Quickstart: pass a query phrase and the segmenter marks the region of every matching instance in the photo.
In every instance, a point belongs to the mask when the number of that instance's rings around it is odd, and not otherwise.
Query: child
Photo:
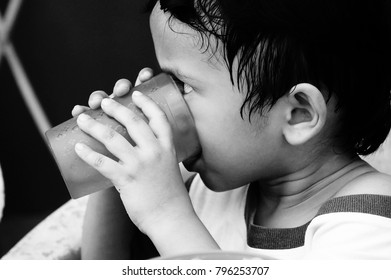
[[[184,97],[193,115],[202,150],[198,155],[184,162],[185,169],[197,173],[187,191],[176,158],[170,127],[163,113],[153,101],[141,94],[133,94],[133,101],[149,119],[149,123],[142,121],[129,110],[108,98],[104,92],[95,92],[90,96],[89,105],[94,108],[101,106],[106,113],[121,122],[137,145],[133,148],[123,137],[81,113],[78,119],[80,128],[103,143],[120,161],[116,162],[95,152],[79,143],[74,147],[80,157],[112,181],[115,188],[91,195],[85,219],[82,252],[83,258],[137,258],[129,248],[136,243],[136,228],[148,236],[162,256],[214,250],[248,251],[266,258],[281,259],[330,258],[344,259],[349,258],[391,258],[391,177],[378,172],[359,157],[374,152],[387,136],[391,126],[390,89],[390,42],[388,21],[389,1],[308,1],[276,0],[264,1],[192,0],[186,1],[163,0],[149,2],[151,9],[150,24],[157,58],[161,68],[183,82]],[[131,86],[127,80],[120,80],[113,89],[116,95],[126,94]],[[153,75],[150,69],[141,71],[136,84],[149,79]],[[85,108],[76,106],[72,114],[79,115]]]

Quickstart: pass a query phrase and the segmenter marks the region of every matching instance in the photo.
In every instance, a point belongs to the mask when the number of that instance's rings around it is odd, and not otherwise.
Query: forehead
[[[167,59],[183,58],[190,59],[195,58],[201,61],[206,62],[212,65],[221,64],[220,52],[216,50],[216,39],[213,37],[207,37],[198,32],[186,24],[170,16],[170,12],[163,12],[160,8],[159,1],[152,11],[150,17],[150,24],[151,32],[155,47],[155,51],[158,59],[163,57]]]

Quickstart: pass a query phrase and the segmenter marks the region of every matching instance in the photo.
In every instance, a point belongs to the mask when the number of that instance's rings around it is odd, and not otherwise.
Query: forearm
[[[158,223],[156,225],[149,228],[147,234],[154,244],[162,257],[169,256],[194,253],[199,252],[203,252],[216,250],[220,250],[218,245],[195,213],[193,214],[187,215],[171,221],[170,222]]]
[[[135,227],[129,218],[118,194],[114,187],[94,194],[90,196],[84,220],[82,240],[82,259],[129,259],[130,255],[130,244]]]

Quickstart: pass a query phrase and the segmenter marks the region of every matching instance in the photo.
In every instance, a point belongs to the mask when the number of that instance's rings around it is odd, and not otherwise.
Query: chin
[[[236,186],[232,185],[232,181],[228,182],[230,181],[214,174],[203,173],[199,173],[202,180],[206,187],[211,190],[217,192],[222,192],[234,189],[241,186]]]
[[[199,174],[203,182],[207,188],[213,191],[218,192],[222,192],[234,189],[243,186],[236,184],[235,179],[228,176],[218,172],[211,172],[210,169],[206,168],[204,162],[201,157],[194,157],[190,159],[183,161],[183,164],[186,169],[191,172],[195,172]]]

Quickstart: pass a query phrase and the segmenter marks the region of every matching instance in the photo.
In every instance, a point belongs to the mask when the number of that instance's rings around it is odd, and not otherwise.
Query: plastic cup
[[[104,145],[90,136],[79,128],[76,122],[77,116],[57,126],[52,128],[46,132],[47,143],[58,166],[68,190],[72,198],[77,198],[114,186],[110,181],[93,168],[80,159],[74,150],[75,144],[79,142],[84,143],[96,151],[115,160],[119,160],[106,149]],[[127,107],[136,113],[145,120],[148,120],[143,114],[133,103],[131,98],[132,94],[135,90],[139,91],[153,99],[165,113],[171,126],[173,133],[178,162],[180,162],[198,153],[200,148],[196,131],[194,121],[180,90],[174,80],[168,75],[163,73],[154,77],[148,81],[132,89],[130,93],[122,97],[114,97],[113,99]],[[107,115],[100,109],[86,111],[85,113],[100,122],[109,126],[125,137],[134,147],[135,144],[129,136],[125,127],[115,120]]]

